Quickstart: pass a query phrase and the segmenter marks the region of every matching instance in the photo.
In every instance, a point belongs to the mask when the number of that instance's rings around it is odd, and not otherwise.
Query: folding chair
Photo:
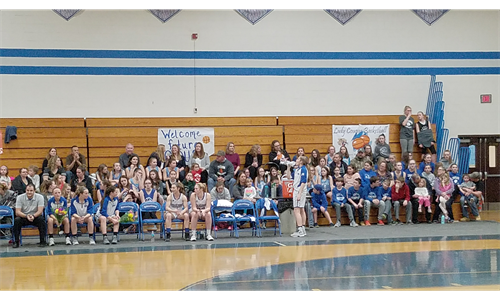
[[[139,207],[139,224],[141,235],[141,240],[144,241],[144,233],[143,226],[146,224],[157,224],[161,226],[161,238],[165,238],[164,217],[164,212],[162,206],[157,202],[149,201],[142,203]],[[150,219],[142,219],[142,213],[144,212],[160,212],[160,218]]]
[[[217,225],[222,222],[228,223],[230,227],[226,228],[230,232],[230,236],[234,236],[235,228],[237,227],[234,216],[232,213],[232,208],[233,204],[229,201],[226,202],[221,200],[214,200],[211,205],[212,224],[214,229],[213,233],[216,240],[217,236],[217,233],[222,229]]]
[[[176,219],[172,219],[171,222],[173,224],[181,224],[181,235],[183,239],[184,237],[185,230],[184,225],[184,221],[183,219],[175,218]],[[164,214],[168,213],[167,212],[166,207],[166,201],[164,201],[162,207]],[[165,223],[166,221],[166,217],[164,217]],[[188,213],[188,219],[189,217],[189,211]]]
[[[0,217],[4,218],[9,217],[11,218],[10,223],[11,224],[0,224],[0,230],[4,235],[5,238],[7,238],[6,230],[10,230],[10,236],[11,236],[10,240],[14,240],[13,232],[14,222],[14,212],[11,207],[5,206],[0,206]]]
[[[132,202],[120,202],[119,204],[118,202],[117,210],[122,213],[127,213],[131,211],[134,215],[139,212],[139,207],[136,203]],[[140,228],[139,223],[139,216],[135,221],[127,222],[122,222],[119,224],[124,225],[135,225],[137,229],[137,239],[139,239]],[[124,232],[124,234],[128,234],[126,233]],[[118,238],[119,240],[119,236],[118,234]]]
[[[233,204],[232,210],[231,214],[234,216],[235,220],[234,220],[237,225],[239,221],[240,222],[250,222],[250,227],[252,231],[252,236],[257,236],[256,221],[257,212],[255,206],[252,201],[244,199],[236,200]],[[245,229],[240,229],[236,226],[235,229],[235,235],[238,239],[239,235],[239,231]]]
[[[280,220],[277,206],[274,201],[270,199],[268,200],[270,209],[268,210],[266,207],[266,201],[263,197],[262,199],[257,200],[255,205],[257,210],[257,230],[259,234],[259,237],[262,237],[262,231],[267,229],[261,225],[268,221],[273,221],[275,225],[274,228],[274,235],[276,235],[278,229],[280,237],[282,236],[281,229],[281,224]],[[273,210],[273,215],[266,215],[269,210]]]

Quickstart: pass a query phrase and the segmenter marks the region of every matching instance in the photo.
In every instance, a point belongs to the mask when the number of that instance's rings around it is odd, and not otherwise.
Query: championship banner
[[[332,125],[332,132],[333,144],[337,152],[339,152],[341,146],[346,146],[350,157],[354,159],[359,149],[360,149],[367,145],[371,145],[373,152],[377,138],[382,134],[384,134],[386,138],[386,143],[389,143],[389,125],[360,125]]]
[[[181,153],[185,158],[188,163],[194,151],[196,142],[202,142],[204,150],[208,155],[214,154],[214,128],[158,128],[158,144],[164,144],[166,149],[165,154],[169,156],[171,155],[171,151],[172,145],[178,145]]]

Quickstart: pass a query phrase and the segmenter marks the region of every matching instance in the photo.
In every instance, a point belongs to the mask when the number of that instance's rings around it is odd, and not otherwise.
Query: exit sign
[[[484,95],[480,95],[480,103],[491,103],[492,101],[492,95],[490,94],[482,94]]]

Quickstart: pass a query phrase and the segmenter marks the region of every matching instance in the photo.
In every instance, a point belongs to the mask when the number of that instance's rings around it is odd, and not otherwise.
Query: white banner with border
[[[214,154],[214,128],[203,128],[192,127],[188,128],[158,128],[158,144],[164,144],[166,149],[166,155],[170,156],[172,145],[178,145],[181,153],[185,158],[187,164],[189,161],[195,148],[195,144],[200,141],[203,145],[204,151],[209,155]]]
[[[386,143],[389,143],[389,124],[365,125],[360,124],[356,125],[332,125],[332,134],[333,144],[337,152],[339,152],[341,146],[346,146],[350,157],[354,159],[359,149],[367,145],[371,146],[373,151],[375,147],[375,143],[378,137],[382,134],[384,134],[386,138]]]

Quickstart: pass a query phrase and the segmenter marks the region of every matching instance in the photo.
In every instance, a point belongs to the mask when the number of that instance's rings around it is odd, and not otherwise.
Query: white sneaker
[[[341,225],[342,224],[338,221],[337,221],[334,226],[335,227],[340,227]]]
[[[60,234],[60,236],[64,234],[64,231],[60,230],[58,233],[59,236]]]
[[[117,244],[118,240],[117,242],[117,236],[115,235],[113,235],[112,242],[110,243],[115,244]]]
[[[306,236],[305,228],[303,225],[301,228],[300,227],[298,231],[299,235],[297,236],[302,237]]]
[[[211,241],[215,240],[214,239],[210,234],[207,234],[206,239],[206,240]]]
[[[66,240],[66,245],[71,245],[72,243],[71,242],[71,238],[70,237],[66,237],[65,242]]]
[[[93,238],[89,238],[89,245],[95,245],[96,244],[94,239]]]
[[[297,230],[297,231],[291,234],[291,237],[299,237],[300,236],[300,232],[299,234],[300,229]]]
[[[79,245],[79,243],[77,237],[73,237],[73,240],[72,244],[75,245]]]
[[[350,224],[351,227],[358,227],[358,225],[355,221],[351,221]]]
[[[190,241],[196,241],[196,232],[192,232],[191,235]]]
[[[303,236],[306,236],[307,234],[305,228],[305,226],[302,226],[302,230]]]
[[[49,238],[49,246],[54,246],[55,245],[54,238]]]

